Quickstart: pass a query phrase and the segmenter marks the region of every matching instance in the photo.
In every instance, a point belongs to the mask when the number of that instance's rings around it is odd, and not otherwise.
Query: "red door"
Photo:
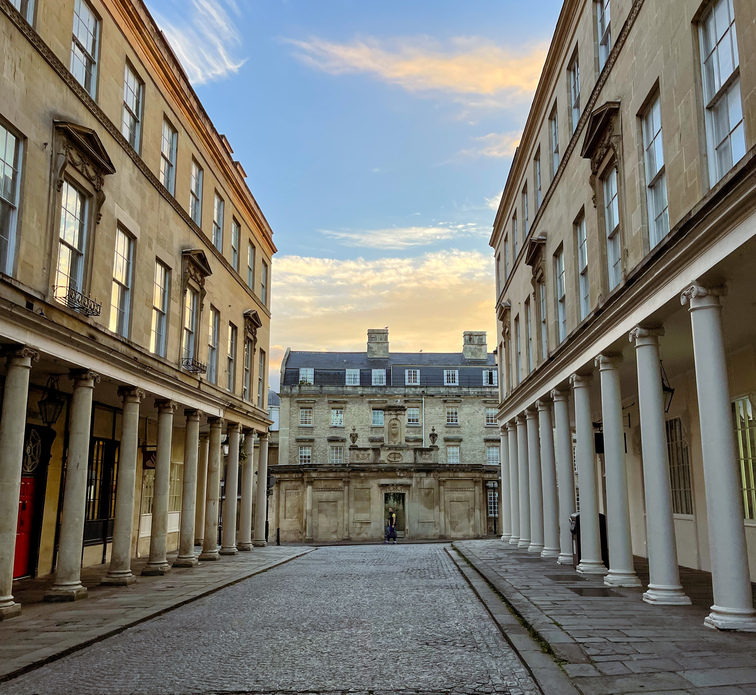
[[[13,578],[26,576],[30,574],[31,564],[32,536],[33,525],[35,478],[31,477],[22,477],[21,486],[14,564]]]

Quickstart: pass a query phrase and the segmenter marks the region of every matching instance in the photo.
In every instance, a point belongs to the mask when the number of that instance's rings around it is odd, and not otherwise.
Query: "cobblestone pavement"
[[[483,693],[539,694],[531,677],[440,545],[326,547],[149,621],[0,686],[2,695],[180,694],[199,693],[341,694],[476,695]]]

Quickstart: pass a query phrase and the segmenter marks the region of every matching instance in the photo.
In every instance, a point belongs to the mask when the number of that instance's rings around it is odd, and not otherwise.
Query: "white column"
[[[0,620],[12,617],[20,613],[21,605],[15,602],[12,593],[13,570],[14,564],[25,435],[29,380],[32,362],[39,359],[38,353],[28,348],[21,348],[8,356],[0,420]]]
[[[116,502],[110,565],[108,573],[100,582],[105,585],[127,586],[135,582],[136,578],[131,572],[131,550],[138,450],[139,420],[140,404],[146,393],[138,388],[124,387],[118,391],[123,401],[122,414],[122,429],[119,453],[116,494]]]
[[[500,449],[501,483],[499,509],[499,516],[502,531],[501,540],[507,542],[509,541],[512,535],[511,514],[510,473],[510,467],[507,429],[505,425],[500,428]]]
[[[543,503],[544,537],[544,548],[540,556],[557,558],[560,554],[559,539],[559,507],[556,472],[552,420],[550,404],[546,399],[537,401],[540,448],[541,456],[541,468]]]
[[[196,495],[195,518],[195,534],[194,545],[202,546],[204,537],[205,515],[207,480],[208,456],[208,447],[209,435],[202,432],[199,437],[198,468]]]
[[[218,551],[218,533],[220,480],[222,455],[221,444],[222,429],[224,422],[223,418],[212,417],[208,419],[210,427],[208,450],[208,465],[205,510],[205,526],[202,553],[198,556],[200,561],[217,561],[220,557]]]
[[[696,284],[685,290],[681,298],[688,303],[691,317],[707,509],[714,603],[705,621],[707,627],[756,631],[756,613],[753,606],[744,524],[744,515],[739,466],[734,435],[722,325],[720,297],[725,293],[725,287],[706,288]]]
[[[508,450],[510,481],[510,501],[511,523],[511,535],[509,543],[516,546],[518,545],[520,537],[519,475],[517,434],[516,425],[516,421],[507,422],[508,442]]]
[[[230,424],[227,429],[229,442],[229,451],[226,472],[225,497],[223,509],[223,526],[221,555],[234,555],[238,553],[236,545],[236,523],[237,499],[239,480],[239,454],[241,426],[237,424]]]
[[[519,491],[520,535],[517,547],[527,549],[531,541],[530,498],[528,460],[528,442],[525,415],[519,415],[516,419],[518,454]]]
[[[570,378],[574,391],[575,407],[575,419],[577,442],[577,463],[580,497],[580,534],[581,560],[577,568],[578,573],[606,575],[607,570],[602,560],[599,530],[599,514],[597,484],[595,444],[590,397],[591,377],[574,374]]]
[[[671,490],[664,416],[662,384],[659,351],[659,336],[664,334],[662,328],[653,329],[637,327],[630,332],[630,339],[635,341],[636,350],[644,491],[646,504],[646,531],[649,566],[649,586],[643,597],[644,601],[654,604],[682,605],[691,604],[680,583],[671,495]]]
[[[268,452],[268,433],[264,432],[259,435],[260,447],[258,456],[259,460],[258,465],[258,479],[255,528],[253,543],[254,547],[265,547],[266,543],[265,536],[267,512],[267,474]]]
[[[173,418],[177,404],[171,400],[159,399],[154,402],[158,411],[157,446],[152,511],[150,546],[148,563],[143,569],[141,574],[146,576],[163,575],[171,569],[167,561],[167,537],[168,509],[170,485],[170,475],[172,452]]]
[[[309,542],[313,541],[313,527],[312,516],[313,490],[312,479],[305,480],[306,489],[305,502],[305,542]],[[442,535],[446,535],[446,531],[444,523],[444,486],[440,480],[439,485],[440,513],[440,524]],[[264,483],[258,483],[258,491],[260,486],[265,484]],[[258,518],[256,515],[256,524]],[[262,534],[264,538],[264,530]]]
[[[237,546],[239,551],[252,551],[252,537],[254,474],[254,430],[245,430],[244,443],[244,450],[245,458],[242,468],[242,485],[240,517],[239,539]]]
[[[186,426],[185,431],[181,519],[178,558],[173,562],[173,567],[194,567],[199,563],[194,551],[198,467],[199,445],[199,432],[200,412],[196,410],[185,409]]]
[[[531,542],[528,548],[528,552],[541,554],[544,548],[543,492],[541,470],[540,447],[538,432],[538,426],[537,411],[529,408],[526,412],[527,437],[528,443],[528,464],[529,478]]]
[[[347,476],[343,481],[344,485],[344,539],[349,541],[350,537],[351,520],[350,517],[351,508],[350,491],[350,480]],[[405,538],[409,538],[409,524],[406,524]],[[278,495],[282,494],[282,489],[280,485],[278,487]]]
[[[558,484],[559,514],[558,520],[559,528],[559,551],[558,564],[573,564],[572,547],[572,537],[569,520],[571,515],[575,513],[575,489],[572,438],[569,415],[568,393],[554,389],[550,395],[554,404],[555,436],[555,455]]]
[[[605,464],[607,509],[606,516],[609,556],[609,571],[603,580],[606,585],[622,587],[637,587],[641,585],[634,569],[630,525],[630,516],[625,458],[625,447],[619,372],[619,366],[622,360],[621,355],[606,355],[598,355],[594,362],[600,373],[602,416]]]
[[[54,583],[44,596],[45,601],[71,601],[86,597],[87,591],[80,581],[85,514],[93,391],[100,377],[86,370],[76,370],[71,373],[74,383],[70,412],[68,456],[65,466],[65,488],[60,527],[58,560]]]

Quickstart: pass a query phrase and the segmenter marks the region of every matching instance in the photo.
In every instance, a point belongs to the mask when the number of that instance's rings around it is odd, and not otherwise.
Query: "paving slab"
[[[100,581],[107,572],[108,564],[87,568],[82,571],[82,582],[88,589],[88,598],[70,603],[44,603],[41,598],[53,581],[52,575],[36,579],[23,580],[14,583],[14,595],[23,607],[19,616],[0,622],[0,683],[32,669],[64,656],[154,617],[313,551],[313,547],[293,546],[269,546],[224,557],[221,561],[202,563],[192,568],[173,569],[164,576],[146,577],[138,576],[135,583],[127,587],[101,586]],[[133,560],[132,569],[136,575],[147,561],[143,558]]]
[[[580,596],[573,588],[603,589],[603,578],[576,574],[572,567],[558,564],[553,559],[534,557],[499,540],[484,539],[472,541],[456,541],[453,546],[508,605],[533,634],[546,644],[575,688],[586,695],[630,695],[635,692],[698,695],[756,694],[756,634],[712,630],[702,624],[713,602],[710,574],[680,567],[683,587],[694,603],[689,606],[653,606],[642,601],[642,588],[613,588],[610,596]],[[635,558],[636,572],[645,586],[649,580],[646,559]],[[557,583],[548,576],[559,576]]]

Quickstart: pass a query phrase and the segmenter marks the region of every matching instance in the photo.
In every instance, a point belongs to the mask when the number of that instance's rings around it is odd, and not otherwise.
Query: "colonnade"
[[[502,541],[545,557],[556,557],[559,564],[572,564],[572,540],[569,523],[575,508],[572,430],[567,399],[573,400],[580,510],[580,559],[578,573],[604,576],[604,584],[617,587],[641,586],[633,565],[619,370],[622,357],[606,352],[569,378],[569,386],[551,391],[501,425]],[[738,464],[732,425],[719,297],[724,293],[724,288],[707,288],[694,283],[681,294],[682,303],[688,305],[691,320],[709,530],[714,601],[705,625],[722,629],[756,630],[756,614],[752,602]],[[650,579],[642,600],[652,604],[683,605],[691,602],[680,583],[666,439],[659,342],[665,331],[659,326],[638,326],[629,333],[636,357],[646,520],[646,532]],[[608,550],[608,569],[602,560],[599,519],[599,492],[590,386],[596,369],[599,376],[604,445]]]
[[[219,503],[223,456],[222,443],[223,417],[208,417],[209,435],[200,434],[201,411],[187,408],[182,412],[185,419],[181,518],[178,555],[172,566],[192,568],[201,560],[209,560],[266,545],[265,532],[267,481],[267,432],[259,432],[258,485],[254,485],[254,429],[243,429],[239,423],[227,423],[228,453],[222,546],[218,549]],[[47,601],[73,601],[87,596],[87,590],[80,581],[94,389],[100,377],[89,370],[72,370],[73,394],[70,403],[67,453],[56,570],[53,584],[44,596]],[[13,571],[31,362],[39,360],[38,352],[22,346],[8,355],[0,421],[0,620],[20,613],[20,606],[12,596]],[[117,476],[116,501],[110,567],[101,583],[124,587],[137,580],[130,569],[139,444],[140,405],[147,395],[140,388],[122,387],[118,392],[122,402],[122,425]],[[176,411],[180,405],[173,400],[155,399],[158,416],[155,473],[149,555],[143,575],[163,575],[171,569],[167,556],[167,538],[171,457]],[[237,539],[237,492],[242,434],[244,438],[240,526]],[[253,492],[257,487],[257,515],[254,541],[252,537]],[[197,558],[193,547],[199,542],[203,551]]]

